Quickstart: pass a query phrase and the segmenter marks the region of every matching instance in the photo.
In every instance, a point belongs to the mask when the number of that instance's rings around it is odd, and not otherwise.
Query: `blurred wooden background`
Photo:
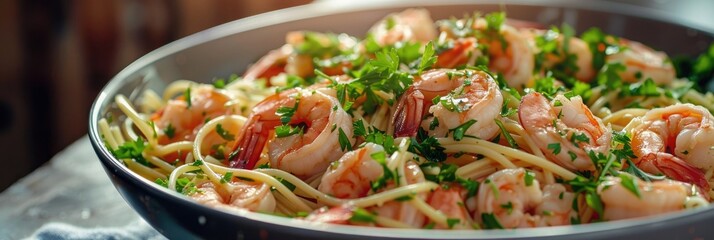
[[[309,3],[312,0],[213,0],[209,1],[175,0],[5,0],[0,2],[0,97],[0,148],[3,152],[0,163],[9,170],[0,175],[0,191],[48,160],[56,153],[72,142],[86,134],[89,107],[101,89],[111,77],[127,65],[144,54],[169,42],[213,26],[240,18],[276,9]]]

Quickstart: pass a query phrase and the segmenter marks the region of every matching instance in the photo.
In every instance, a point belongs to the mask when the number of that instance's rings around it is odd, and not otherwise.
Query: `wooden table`
[[[137,213],[122,198],[109,180],[91,146],[89,139],[85,136],[78,140],[56,155],[53,159],[0,194],[0,239],[18,239],[27,237],[40,227],[49,222],[61,222],[82,227],[116,227],[123,226],[136,221],[142,221]]]

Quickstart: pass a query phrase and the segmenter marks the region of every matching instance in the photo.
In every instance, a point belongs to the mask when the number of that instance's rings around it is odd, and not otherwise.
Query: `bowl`
[[[505,10],[510,18],[536,22],[549,26],[567,22],[579,33],[594,25],[609,33],[642,42],[673,55],[693,55],[704,51],[712,39],[712,30],[666,13],[625,4],[597,1],[558,1],[552,0],[535,3],[526,1],[432,1],[363,2],[356,5],[335,1],[324,1],[298,7],[276,11],[238,20],[197,33],[164,46],[140,58],[121,71],[105,86],[91,107],[89,119],[89,136],[94,149],[107,174],[123,198],[152,226],[162,234],[172,239],[209,238],[230,239],[278,239],[297,238],[322,239],[418,239],[569,238],[587,239],[616,238],[679,238],[692,239],[714,236],[714,230],[709,224],[714,218],[714,208],[684,211],[647,218],[569,226],[511,230],[457,231],[371,228],[315,223],[257,213],[234,214],[203,206],[182,195],[171,191],[141,177],[124,166],[104,145],[98,130],[98,120],[109,114],[117,115],[121,113],[113,103],[116,94],[122,94],[134,101],[143,90],[150,89],[160,92],[170,82],[181,78],[206,83],[216,77],[226,77],[233,73],[242,73],[248,65],[270,50],[282,46],[285,32],[296,30],[307,30],[325,32],[342,32],[361,37],[373,23],[390,13],[410,7],[423,7],[430,11],[434,19],[457,17],[476,11],[484,13]]]

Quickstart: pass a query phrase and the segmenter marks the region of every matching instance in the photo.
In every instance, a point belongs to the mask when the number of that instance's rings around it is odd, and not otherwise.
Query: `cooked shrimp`
[[[155,124],[156,129],[159,134],[159,142],[164,144],[181,140],[193,140],[198,129],[209,119],[225,114],[229,113],[233,110],[225,105],[231,99],[224,94],[220,93],[210,85],[199,85],[198,87],[188,88],[189,94],[183,95],[173,100],[169,100],[166,105],[151,116],[151,119]],[[168,136],[165,130],[174,128],[173,136]],[[184,97],[190,96],[190,100]]]
[[[357,44],[356,40],[344,34],[335,37],[337,42],[333,42],[327,34],[314,32],[295,31],[286,34],[286,44],[279,48],[271,51],[260,59],[245,72],[243,79],[249,80],[262,79],[269,79],[274,76],[285,73],[302,77],[312,76],[315,68],[313,62],[313,58],[322,59],[332,57],[333,52],[327,50],[334,49],[343,50],[355,47]],[[342,74],[342,67],[350,67],[350,62],[344,62],[338,66],[322,70],[331,75],[338,75]],[[311,46],[319,49],[308,49],[312,52],[300,52],[306,50],[301,47],[306,41],[308,34],[311,40],[320,44]]]
[[[488,39],[486,43],[489,47],[489,69],[496,72],[502,73],[509,86],[519,89],[521,89],[531,84],[532,77],[535,64],[533,56],[533,50],[528,43],[527,39],[516,29],[507,25],[501,25],[500,34],[505,40],[508,46],[504,49],[500,40],[496,39]]]
[[[537,146],[542,150],[549,160],[571,170],[594,170],[593,164],[588,155],[589,150],[605,154],[610,149],[611,131],[603,124],[601,119],[597,118],[582,101],[581,96],[576,96],[569,99],[561,95],[556,96],[550,103],[541,93],[533,92],[522,97],[518,110],[520,122],[527,134],[535,140]]]
[[[535,210],[535,214],[540,214],[541,218],[540,222],[537,224],[540,226],[550,226],[571,225],[571,218],[577,218],[577,212],[573,210],[572,205],[573,201],[575,198],[575,194],[566,190],[565,186],[561,184],[549,184],[543,187],[543,201]]]
[[[470,120],[477,120],[466,130],[465,134],[485,139],[491,139],[498,131],[497,126],[493,120],[498,116],[503,100],[501,93],[495,81],[485,72],[470,70],[456,70],[438,69],[428,71],[422,74],[400,99],[393,117],[394,127],[394,135],[398,137],[415,135],[428,109],[432,113],[439,123],[435,128],[430,130],[430,134],[443,136],[451,129],[455,128]],[[442,95],[441,101],[432,107],[432,99]]]
[[[606,220],[615,220],[647,216],[677,211],[683,209],[688,196],[692,196],[691,185],[682,182],[669,180],[651,182],[647,182],[640,180],[636,177],[632,177],[639,192],[639,197],[629,189],[622,184],[622,178],[609,176],[598,186],[597,191],[604,205],[604,214],[603,218]]]
[[[390,218],[407,224],[417,228],[423,226],[426,221],[426,216],[413,206],[407,202],[401,202],[396,200],[387,202],[382,205],[368,208],[368,210],[374,212],[380,216]],[[410,161],[405,163],[404,168],[404,173],[408,184],[420,183],[425,181],[425,177],[418,164],[412,161]],[[397,184],[393,182],[387,185],[387,189],[392,188]],[[413,197],[425,198],[424,192]]]
[[[340,224],[348,224],[350,220],[354,214],[355,207],[349,204],[345,204],[332,207],[325,207],[319,208],[308,215],[304,218],[306,221],[327,223]]]
[[[643,116],[633,119],[625,128],[632,136],[631,144],[636,156],[635,164],[644,170],[654,174],[664,174],[675,180],[682,181],[695,184],[705,189],[709,189],[709,185],[703,173],[714,167],[714,124],[714,117],[706,108],[690,104],[678,104],[667,107],[652,109]]]
[[[352,199],[366,196],[370,189],[370,184],[384,174],[383,168],[378,162],[372,158],[373,154],[385,151],[382,146],[372,143],[366,143],[364,147],[346,153],[338,160],[332,163],[323,176],[320,184],[318,190],[324,193],[329,194],[337,198]]]
[[[526,181],[526,171],[522,167],[517,169],[504,169],[494,173],[488,177],[480,186],[477,195],[477,213],[476,218],[479,219],[485,214],[492,214],[494,218],[498,221],[503,228],[509,228],[532,227],[536,226],[539,220],[539,216],[531,214],[543,201],[543,194],[541,191],[539,182],[535,179],[529,182]]]
[[[293,47],[288,44],[286,44],[281,47],[277,49],[271,51],[267,54],[259,59],[257,62],[249,66],[242,78],[249,81],[260,79],[269,79],[281,73],[285,72],[285,67],[287,64],[287,60],[290,55],[294,53]]]
[[[268,144],[268,153],[271,167],[289,172],[303,179],[325,171],[331,162],[337,160],[344,154],[341,150],[338,131],[343,132],[352,144],[352,119],[341,107],[337,99],[318,91],[311,91],[299,89],[295,89],[282,92],[269,97],[254,107],[248,120],[239,134],[233,149],[239,151],[236,157],[230,160],[230,166],[247,169],[252,169],[258,160],[266,142],[272,139]],[[275,113],[281,108],[287,108],[294,112],[287,123],[294,128],[302,128],[301,133],[273,139],[275,127],[281,124],[281,117]]]
[[[671,83],[676,77],[676,72],[668,57],[665,53],[657,51],[641,43],[624,39],[620,39],[620,45],[625,49],[615,54],[610,55],[605,58],[608,63],[621,63],[626,66],[626,70],[620,73],[620,77],[627,82],[636,82],[650,78],[658,85]]]
[[[566,60],[566,54],[572,54],[576,56],[575,65],[577,67],[577,71],[572,73],[579,81],[590,82],[595,76],[596,72],[593,68],[593,56],[587,43],[581,39],[574,37],[570,37],[568,42],[567,53],[563,53],[564,48],[563,44],[565,37],[561,34],[553,31],[528,28],[524,28],[519,30],[529,41],[531,47],[537,52],[544,50],[538,48],[536,44],[536,40],[538,37],[549,38],[558,42],[558,54],[548,53],[543,60],[542,67],[545,69],[550,69]]]
[[[475,65],[476,58],[482,55],[481,51],[477,47],[477,42],[475,38],[470,37],[468,38],[463,38],[444,40],[447,41],[451,41],[452,47],[440,53],[435,64],[435,68],[455,68],[466,65]],[[450,45],[448,44],[442,44],[445,45]]]
[[[438,188],[430,194],[427,203],[431,206],[445,215],[450,219],[459,219],[459,223],[451,227],[455,229],[470,228],[467,223],[470,222],[469,212],[465,207],[464,200],[465,196],[464,191],[459,185],[450,185],[447,190],[443,187]],[[449,229],[449,226],[445,226],[438,224],[434,227],[437,229]]]
[[[398,42],[406,41],[427,42],[435,39],[437,35],[436,28],[432,19],[431,19],[429,11],[422,9],[407,9],[398,13],[392,13],[379,21],[369,29],[368,34],[371,34],[377,43],[381,46],[393,45]]]
[[[487,47],[487,52],[485,53],[489,58],[489,70],[503,74],[509,86],[516,88],[521,89],[531,84],[532,77],[535,64],[533,56],[534,52],[529,42],[527,37],[515,28],[506,24],[502,24],[499,28],[498,32],[492,35],[481,36],[477,39],[478,43]],[[471,22],[471,29],[478,31],[485,32],[490,31],[489,27],[485,19],[480,18],[473,21],[463,20],[458,20],[452,24],[441,24],[440,29],[444,37],[455,37],[464,34],[457,34],[460,30],[452,28],[456,26],[469,27],[465,25]],[[471,49],[465,48],[463,49],[471,51]]]
[[[274,212],[276,205],[276,201],[271,191],[269,185],[262,183],[238,181],[232,182],[233,188],[233,192],[219,192],[224,189],[216,189],[212,182],[206,182],[199,185],[196,192],[189,196],[200,203],[208,206],[227,209],[246,209],[251,211],[270,212]]]

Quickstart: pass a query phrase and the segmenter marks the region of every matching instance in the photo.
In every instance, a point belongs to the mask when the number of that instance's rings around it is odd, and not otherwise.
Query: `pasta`
[[[132,101],[119,94],[114,101],[124,116],[101,119],[98,125],[107,148],[130,169],[141,176],[206,205],[228,211],[251,211],[329,223],[400,228],[483,229],[557,226],[632,218],[707,206],[714,195],[711,186],[714,167],[714,95],[695,90],[689,79],[680,77],[666,55],[637,42],[619,38],[591,29],[577,38],[570,27],[535,29],[509,25],[502,12],[433,21],[424,9],[410,9],[389,15],[374,25],[363,40],[344,34],[288,32],[285,46],[272,51],[248,68],[242,77],[235,75],[206,84],[185,80],[174,81],[161,93],[148,90]]]

